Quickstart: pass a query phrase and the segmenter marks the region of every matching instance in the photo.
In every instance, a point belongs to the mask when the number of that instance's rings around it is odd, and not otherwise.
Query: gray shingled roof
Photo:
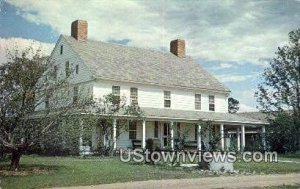
[[[198,120],[219,122],[232,123],[254,124],[267,124],[269,123],[264,120],[260,120],[248,117],[245,117],[239,114],[222,113],[216,112],[206,112],[198,111],[176,110],[170,109],[148,108],[142,108],[142,110],[147,118],[151,118],[170,119],[178,119],[196,121]]]
[[[163,52],[121,45],[113,44],[90,40],[83,42],[75,40],[73,37],[66,36],[62,36],[90,69],[90,70],[96,78],[107,79],[119,81],[124,81],[140,83],[151,84],[174,87],[183,87],[197,89],[217,90],[220,91],[229,92],[229,89],[227,88],[213,76],[204,69],[190,57],[180,58],[169,52]]]
[[[262,112],[240,112],[242,113],[237,113],[240,115],[244,117],[256,119],[261,121],[268,122],[270,117],[270,115],[268,118],[268,115]],[[271,117],[272,119],[272,116]]]

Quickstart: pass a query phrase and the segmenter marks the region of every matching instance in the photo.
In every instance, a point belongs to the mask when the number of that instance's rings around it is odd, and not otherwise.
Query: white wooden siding
[[[227,100],[227,95],[225,94],[203,91],[199,90],[199,91],[188,90],[175,88],[163,87],[151,85],[135,84],[128,83],[124,82],[117,82],[102,80],[98,80],[94,82],[93,89],[93,94],[94,98],[103,98],[103,96],[112,93],[112,86],[116,85],[121,87],[120,92],[121,96],[125,96],[127,100],[127,104],[131,103],[130,102],[130,88],[133,87],[138,88],[138,103],[140,107],[164,108],[164,91],[166,90],[171,91],[171,109],[182,110],[191,110],[200,111],[195,109],[195,93],[201,94],[201,111],[209,111],[208,96],[213,94],[215,97],[215,112],[227,112],[228,107]]]

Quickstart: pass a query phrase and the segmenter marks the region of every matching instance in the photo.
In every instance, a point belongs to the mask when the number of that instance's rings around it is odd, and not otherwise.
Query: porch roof
[[[183,120],[192,121],[196,121],[200,120],[207,121],[219,122],[231,124],[243,124],[260,125],[264,125],[268,124],[267,122],[260,120],[243,116],[238,114],[223,113],[215,112],[192,111],[186,110],[163,109],[158,108],[142,108],[145,117],[147,118],[160,119]]]

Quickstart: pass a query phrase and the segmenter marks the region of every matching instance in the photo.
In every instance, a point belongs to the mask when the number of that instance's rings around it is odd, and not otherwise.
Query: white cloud
[[[288,40],[287,34],[290,30],[295,29],[300,21],[299,10],[300,6],[298,3],[290,1],[286,3],[282,1],[222,1],[222,4],[211,1],[137,1],[130,0],[126,1],[116,1],[104,0],[100,1],[92,0],[91,1],[81,0],[76,1],[70,0],[43,1],[29,0],[25,1],[17,0],[7,0],[20,9],[20,15],[29,21],[39,24],[41,23],[49,25],[58,33],[70,34],[70,23],[77,18],[88,20],[89,24],[89,38],[104,41],[112,39],[122,40],[123,39],[130,39],[129,45],[159,49],[164,48],[168,48],[169,41],[175,38],[181,37],[187,39],[187,54],[208,60],[217,61],[241,63],[250,63],[258,65],[265,65],[265,61],[260,61],[263,59],[273,57],[277,46]]]
[[[238,112],[256,112],[260,111],[255,108],[251,106],[249,106],[245,104],[242,104],[242,102],[239,106],[240,108]]]
[[[254,75],[236,75],[228,74],[224,74],[222,75],[218,75],[216,76],[220,81],[225,82],[239,82],[244,81],[250,79],[252,79],[256,76]]]
[[[54,44],[44,43],[30,39],[18,38],[0,38],[0,64],[2,64],[6,62],[7,61],[6,54],[7,56],[7,51],[10,51],[11,52],[15,50],[22,51],[30,47],[35,51],[36,50],[41,50],[41,54],[44,55],[50,55],[51,52],[54,46]]]
[[[225,69],[234,67],[232,66],[234,65],[227,63],[221,63],[219,66],[219,67]]]

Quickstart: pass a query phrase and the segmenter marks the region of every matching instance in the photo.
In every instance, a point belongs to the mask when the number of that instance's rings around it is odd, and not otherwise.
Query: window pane
[[[137,125],[136,121],[130,121],[129,124],[129,130],[136,130]]]
[[[73,88],[73,103],[77,103],[78,101],[78,86],[77,86]]]
[[[169,91],[164,91],[164,99],[171,99],[171,92]]]
[[[164,107],[169,108],[171,107],[171,101],[169,100],[164,100]]]
[[[136,139],[136,131],[129,131],[129,139]]]
[[[213,104],[209,104],[209,111],[215,111],[215,105]]]
[[[61,45],[60,50],[60,54],[63,54],[63,45]]]
[[[132,105],[137,105],[138,103],[138,89],[136,88],[131,88],[130,90],[131,94],[130,92],[130,97]]]
[[[67,77],[70,76],[70,68],[69,61],[67,61],[65,65],[65,72]]]
[[[195,108],[196,110],[200,110],[201,108],[201,94],[195,94]]]
[[[76,66],[75,70],[77,75],[79,72],[79,65],[76,65]]]
[[[215,97],[211,95],[209,97],[209,111],[215,111]]]
[[[112,86],[112,94],[116,96],[120,96],[120,86]]]
[[[212,104],[214,103],[215,99],[215,97],[210,95],[209,98],[209,103]]]

